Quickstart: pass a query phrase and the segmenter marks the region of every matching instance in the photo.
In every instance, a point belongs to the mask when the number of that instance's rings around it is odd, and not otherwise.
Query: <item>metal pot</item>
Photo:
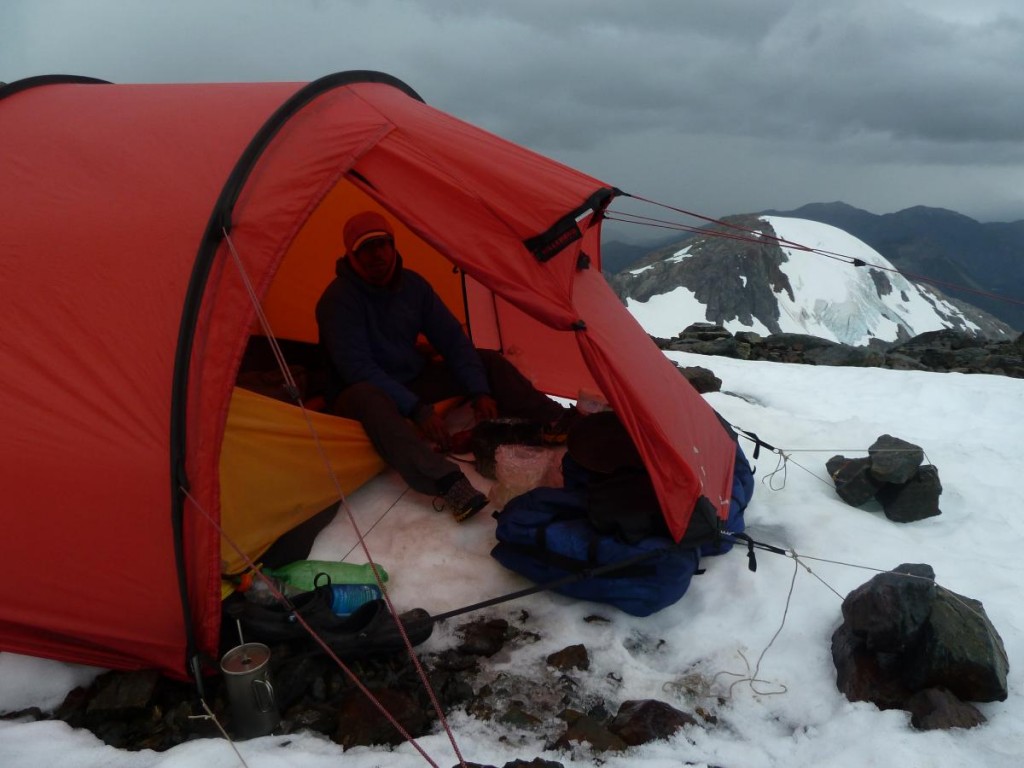
[[[246,643],[228,651],[221,660],[221,668],[225,678],[228,699],[232,714],[233,733],[239,739],[246,739],[270,734],[280,721],[276,698],[269,674],[270,648],[262,643]]]

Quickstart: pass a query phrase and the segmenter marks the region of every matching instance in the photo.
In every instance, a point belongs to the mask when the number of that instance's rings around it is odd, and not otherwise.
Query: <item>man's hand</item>
[[[415,420],[416,425],[420,431],[427,439],[435,444],[443,451],[448,451],[451,446],[451,437],[443,420],[430,405],[426,405],[417,412]]]
[[[485,421],[498,418],[498,407],[494,398],[487,394],[481,394],[474,398],[472,405],[475,417],[479,421]]]

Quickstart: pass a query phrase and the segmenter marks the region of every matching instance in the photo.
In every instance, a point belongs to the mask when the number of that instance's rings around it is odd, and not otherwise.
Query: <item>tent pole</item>
[[[671,548],[649,551],[623,560],[592,568],[588,568],[557,579],[449,611],[432,617],[433,622],[442,621],[453,617],[534,594],[610,573],[662,555],[673,550]],[[776,554],[788,556],[789,552],[784,549],[757,541],[743,533],[720,533],[720,538],[735,544],[747,543],[750,570],[756,570],[756,563],[753,558],[753,549],[756,548]],[[698,575],[704,571],[698,570]]]
[[[443,613],[432,618],[434,622],[441,621],[459,615],[538,593],[599,576],[643,562],[671,551],[669,548],[645,552],[623,560],[592,568],[588,568],[555,580],[496,597]]]

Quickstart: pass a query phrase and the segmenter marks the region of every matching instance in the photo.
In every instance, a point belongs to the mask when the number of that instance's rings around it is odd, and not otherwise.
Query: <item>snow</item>
[[[1019,554],[1024,522],[1018,510],[1024,382],[1004,377],[789,365],[668,353],[681,364],[708,366],[723,382],[723,391],[705,396],[727,419],[783,450],[789,461],[764,450],[755,463],[758,483],[746,519],[754,537],[796,551],[813,576],[790,558],[760,552],[757,572],[748,571],[745,550],[702,561],[707,570],[678,603],[646,619],[628,616],[608,607],[544,593],[487,609],[475,616],[517,617],[524,608],[540,641],[513,649],[492,663],[542,681],[552,679],[544,656],[571,644],[584,643],[591,654],[591,670],[571,673],[582,685],[607,697],[613,709],[626,698],[656,698],[689,712],[700,706],[718,717],[718,724],[677,734],[673,739],[599,757],[608,768],[665,768],[683,765],[761,768],[899,766],[1016,768],[1024,762],[1024,617],[1019,600],[1024,564]],[[906,562],[930,563],[941,585],[982,601],[1011,659],[1008,700],[977,705],[989,721],[976,729],[926,733],[912,730],[907,713],[847,701],[835,688],[829,638],[840,622],[839,599],[872,575]],[[529,585],[489,557],[495,524],[485,513],[460,526],[431,509],[429,498],[411,491],[392,473],[385,473],[347,500],[373,555],[391,573],[390,594],[400,610],[421,606],[434,615]],[[838,499],[823,467],[831,455],[858,456],[883,432],[921,445],[943,481],[942,515],[911,524],[893,524],[876,508],[851,508]],[[219,739],[196,740],[163,753],[118,751],[59,721],[0,720],[0,767],[21,768],[56,765],[66,768],[232,768],[241,764],[229,744]],[[318,735],[260,737],[235,745],[250,768],[407,767],[427,764],[412,747],[343,749]],[[0,711],[56,707],[68,690],[93,678],[97,669],[0,653]],[[583,747],[569,754],[546,750],[542,739],[508,731],[456,711],[449,720],[464,759],[499,766],[515,758],[557,760],[568,768],[592,766],[599,760]],[[340,514],[316,542],[312,557],[365,561],[347,519]],[[417,741],[439,767],[458,764],[444,732]],[[453,644],[456,620],[440,624],[421,650],[436,651]],[[583,622],[593,612],[613,619],[607,624]],[[760,682],[742,682],[755,667]]]
[[[906,327],[911,336],[943,328],[946,324],[936,311],[937,307],[960,318],[963,314],[924,288],[916,286],[896,271],[892,264],[879,253],[849,233],[827,224],[801,219],[765,216],[763,220],[774,229],[777,237],[793,243],[863,261],[869,266],[851,267],[834,258],[789,246],[781,245],[789,261],[782,264],[781,271],[789,277],[794,293],[794,300],[784,292],[777,295],[782,316],[780,323],[783,332],[807,333],[851,345],[865,345],[873,337],[888,341],[896,340],[897,321]],[[892,286],[892,293],[880,299],[868,271],[871,266],[880,267]]]
[[[691,256],[690,251],[691,246],[687,246],[682,249],[669,256],[662,260],[665,263],[678,263]],[[630,275],[638,275],[654,268],[653,264],[628,271]]]
[[[693,255],[690,252],[691,246],[687,246],[663,260],[667,263],[678,263]]]

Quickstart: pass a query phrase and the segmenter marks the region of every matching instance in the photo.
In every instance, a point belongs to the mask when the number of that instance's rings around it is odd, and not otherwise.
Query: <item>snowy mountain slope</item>
[[[701,235],[677,251],[655,255],[647,264],[616,276],[611,282],[639,322],[654,336],[671,338],[695,321],[711,321],[722,325],[732,332],[753,331],[762,334],[786,332],[808,334],[850,345],[865,346],[873,339],[889,342],[948,327],[974,334],[992,331],[978,323],[978,313],[969,312],[931,288],[913,283],[898,273],[889,261],[857,238],[831,225],[800,219],[764,215],[760,217],[735,217],[729,221],[769,236],[845,257],[837,258],[778,243],[766,236],[759,242]],[[866,266],[852,266],[850,259],[860,259]]]

